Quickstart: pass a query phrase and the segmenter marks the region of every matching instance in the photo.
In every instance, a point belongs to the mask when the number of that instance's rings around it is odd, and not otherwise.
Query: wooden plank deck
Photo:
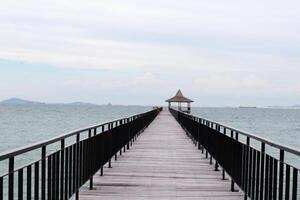
[[[207,200],[224,199],[243,199],[242,193],[238,192],[230,192],[230,180],[222,180],[221,172],[214,171],[214,166],[209,165],[209,159],[205,159],[204,155],[193,145],[191,140],[186,135],[184,131],[171,115],[168,111],[163,111],[141,135],[131,148],[123,156],[118,156],[118,160],[112,163],[112,168],[104,168],[104,176],[94,175],[94,190],[80,191],[80,200],[109,199],[107,200],[118,199],[128,199],[132,200],[139,199],[203,199]]]

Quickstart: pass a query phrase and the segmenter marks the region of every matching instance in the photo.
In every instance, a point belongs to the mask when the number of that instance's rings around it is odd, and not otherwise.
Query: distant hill
[[[0,101],[0,104],[7,105],[24,105],[39,104],[56,105],[66,105],[83,106],[87,106],[98,105],[96,104],[81,102],[64,103],[45,103],[32,101],[14,97],[3,101]]]
[[[31,101],[18,98],[11,98],[0,102],[0,104],[13,105],[21,105],[36,104],[44,104],[40,102]]]

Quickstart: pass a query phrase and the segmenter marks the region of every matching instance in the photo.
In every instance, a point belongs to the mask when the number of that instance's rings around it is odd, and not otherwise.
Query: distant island
[[[22,99],[20,98],[12,97],[14,98],[11,98],[1,101],[0,102],[1,105],[40,105],[44,104],[51,105],[68,105],[83,106],[87,106],[98,105],[96,104],[88,103],[84,102],[80,102],[64,103],[46,103],[34,101]],[[109,105],[111,105],[110,103]]]
[[[0,102],[0,104],[13,105],[21,105],[36,104],[46,104],[44,103],[38,102],[27,100],[22,99],[18,98],[14,98],[16,97],[12,98],[11,98]]]

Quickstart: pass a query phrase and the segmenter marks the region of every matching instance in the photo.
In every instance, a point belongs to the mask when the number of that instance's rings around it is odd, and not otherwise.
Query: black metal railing
[[[114,156],[117,160],[117,154],[127,150],[135,139],[154,119],[161,110],[161,107],[148,112],[90,127],[74,131],[49,140],[31,145],[1,154],[0,155],[0,164],[4,162],[8,162],[8,172],[0,177],[0,200],[6,199],[10,200],[17,199],[32,199],[65,200],[74,196],[78,199],[79,190],[85,183],[89,181],[89,187],[93,188],[93,176],[99,169],[103,175],[103,167],[107,162],[111,168],[111,160]],[[36,150],[40,151],[40,158],[31,163],[21,167],[15,167],[15,158]],[[48,146],[54,144],[59,144],[59,149],[48,153]],[[66,140],[71,138],[76,140],[69,145],[67,145]]]
[[[222,168],[222,175],[224,180],[226,172],[231,178],[231,191],[235,191],[234,184],[237,184],[240,189],[244,192],[245,198],[266,200],[268,199],[272,200],[293,199],[293,200],[300,199],[298,186],[299,182],[299,168],[296,167],[286,162],[285,155],[290,154],[297,158],[295,159],[300,159],[300,151],[296,149],[281,145],[258,136],[244,132],[238,130],[225,125],[198,117],[193,116],[170,108],[170,112],[186,131],[187,133],[204,153],[204,150],[207,158],[210,157],[211,165],[215,159],[215,169]],[[279,154],[278,159],[266,151],[266,145],[275,149]],[[251,143],[258,143],[260,147],[256,147]],[[245,137],[245,141],[241,141],[241,137]]]

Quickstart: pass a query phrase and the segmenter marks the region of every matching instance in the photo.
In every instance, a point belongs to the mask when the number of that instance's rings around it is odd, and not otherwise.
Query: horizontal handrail
[[[100,170],[103,175],[103,166],[107,163],[110,168],[113,156],[117,160],[118,151],[122,155],[132,144],[143,130],[152,122],[163,108],[156,108],[147,112],[131,116],[131,117],[119,119],[76,130],[61,135],[54,138],[16,149],[0,154],[0,161],[8,159],[8,169],[6,174],[0,176],[0,200],[4,199],[12,200],[17,198],[22,200],[25,196],[29,199],[40,199],[44,200],[61,199],[71,199],[75,194],[75,199],[79,200],[79,189],[88,181],[91,190],[93,187],[93,176]],[[15,157],[34,150],[40,150],[40,155],[35,160],[20,167],[15,167]],[[49,145],[58,142],[61,146],[47,153],[48,144]],[[66,139],[76,135],[76,140],[70,144],[66,144]],[[86,137],[81,137],[82,133],[87,133]],[[5,179],[9,180],[6,183]]]
[[[215,170],[217,171],[219,167],[222,167],[222,176],[224,180],[226,172],[231,178],[231,191],[235,191],[234,184],[237,184],[241,188],[245,195],[244,199],[250,198],[253,199],[278,199],[299,199],[299,168],[290,164],[285,161],[285,153],[288,152],[295,156],[300,156],[300,150],[285,146],[266,139],[253,134],[248,133],[214,121],[195,116],[170,108],[170,111],[174,117],[180,124],[198,147],[204,153],[206,158],[210,157],[210,164],[213,164],[213,158],[215,161]],[[279,156],[274,157],[266,151],[266,144],[278,150]],[[254,140],[261,145],[260,149],[253,146],[251,140]],[[246,136],[246,141],[242,142],[239,136]]]
[[[249,132],[235,128],[226,124],[222,123],[202,117],[203,116],[194,116],[190,114],[182,112],[183,111],[176,110],[176,111],[192,117],[197,118],[201,120],[207,121],[232,131],[239,133],[239,134],[244,136],[249,137],[256,140],[260,142],[262,142],[271,146],[285,151],[296,155],[299,156],[300,156],[300,149],[293,148],[286,145],[280,144],[269,139],[263,138],[265,137],[258,136],[258,134],[249,133]]]
[[[0,161],[7,159],[14,156],[14,157],[24,153],[38,149],[44,146],[48,146],[49,145],[60,141],[76,135],[86,131],[104,126],[109,124],[112,123],[119,122],[117,121],[128,119],[135,117],[137,117],[143,113],[139,114],[133,115],[132,116],[125,118],[121,118],[110,121],[107,121],[103,123],[99,124],[97,124],[83,128],[77,129],[54,137],[43,141],[36,142],[36,143],[17,148],[0,153]]]

